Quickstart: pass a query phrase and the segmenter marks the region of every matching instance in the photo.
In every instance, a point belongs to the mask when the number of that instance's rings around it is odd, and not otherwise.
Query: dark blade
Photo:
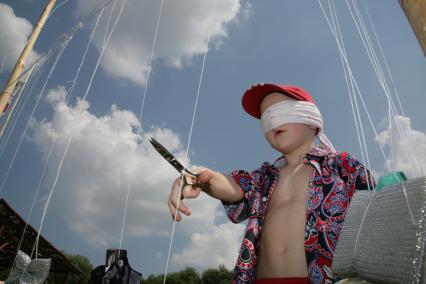
[[[182,171],[187,171],[185,172],[192,173],[185,169],[185,168],[168,150],[157,141],[155,139],[151,137],[149,141],[153,146],[163,157],[165,159],[180,173],[182,173]]]

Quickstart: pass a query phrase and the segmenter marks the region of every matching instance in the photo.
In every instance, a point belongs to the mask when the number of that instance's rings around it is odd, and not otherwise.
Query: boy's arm
[[[201,183],[207,185],[203,189],[203,191],[214,198],[218,199],[222,201],[230,203],[234,203],[239,201],[243,199],[243,192],[241,188],[235,181],[231,176],[226,175],[222,173],[216,172],[209,169],[203,169],[200,174],[199,179]]]

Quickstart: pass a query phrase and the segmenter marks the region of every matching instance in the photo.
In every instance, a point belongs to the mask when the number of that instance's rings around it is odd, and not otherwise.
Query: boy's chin
[[[290,152],[291,151],[291,147],[288,145],[282,144],[279,144],[275,145],[271,145],[276,151],[280,152],[280,153],[285,155],[285,154]]]

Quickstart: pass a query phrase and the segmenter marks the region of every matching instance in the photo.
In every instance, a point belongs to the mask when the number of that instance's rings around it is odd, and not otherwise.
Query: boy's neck
[[[298,148],[291,152],[284,155],[286,159],[286,167],[294,168],[302,164],[303,164],[303,157],[304,159],[306,153],[310,152],[315,146],[314,142],[312,141],[302,145]]]

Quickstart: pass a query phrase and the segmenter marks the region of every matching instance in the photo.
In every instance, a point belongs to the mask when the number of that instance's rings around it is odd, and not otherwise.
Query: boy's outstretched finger
[[[168,204],[172,217],[172,219],[178,221],[178,223],[181,219],[181,215],[177,212],[176,213],[176,209],[170,201],[169,200]],[[175,214],[177,214],[176,216],[175,218]]]
[[[179,201],[179,205],[178,210],[179,211],[183,213],[188,216],[192,213],[190,211],[189,209],[184,203],[181,199],[180,201],[179,198],[178,194],[175,196],[171,196],[169,200],[170,205],[172,206],[174,210],[172,215],[174,218],[174,213],[176,210]]]

